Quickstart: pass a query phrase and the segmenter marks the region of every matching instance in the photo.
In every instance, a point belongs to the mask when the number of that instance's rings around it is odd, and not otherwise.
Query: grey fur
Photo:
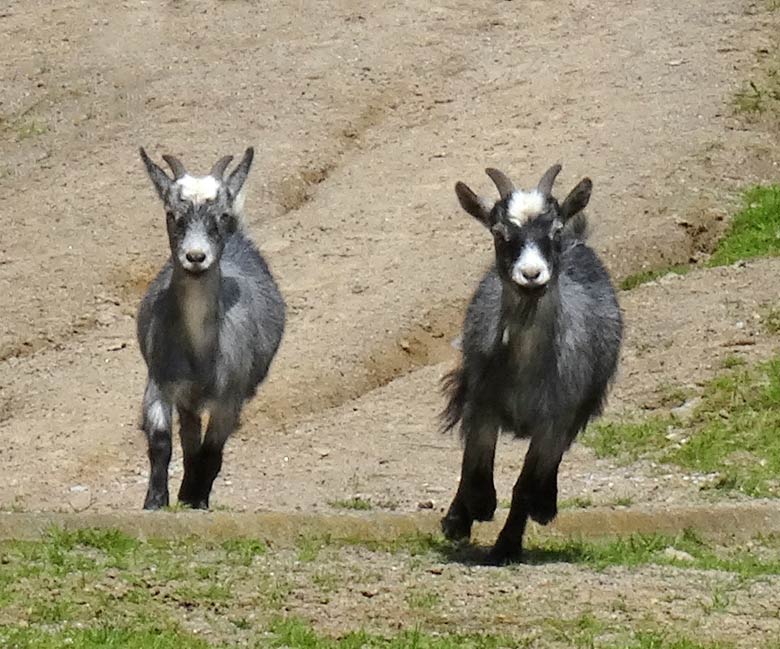
[[[184,457],[184,474],[178,501],[196,508],[207,508],[213,482],[221,467],[224,444],[237,426],[242,407],[265,378],[281,341],[285,320],[285,305],[267,264],[243,230],[233,204],[250,168],[253,152],[250,148],[225,184],[221,182],[215,199],[197,203],[184,199],[180,186],[166,175],[141,149],[141,155],[150,177],[165,206],[171,256],[149,288],[139,308],[137,323],[138,342],[148,369],[148,381],[143,400],[143,429],[147,436],[151,469],[145,509],[155,509],[168,504],[168,466],[171,454],[172,411],[175,407],[179,415],[181,440]],[[201,430],[201,414],[209,412],[209,423],[204,436]],[[227,163],[223,157],[215,166],[220,177]],[[171,168],[185,168],[177,160]]]
[[[463,332],[461,365],[443,379],[449,399],[442,416],[445,431],[460,423],[465,445],[461,479],[457,493],[441,525],[449,539],[469,537],[473,520],[491,520],[497,504],[493,476],[495,447],[499,429],[531,440],[520,477],[514,488],[510,514],[487,561],[501,564],[521,558],[522,538],[528,516],[544,525],[557,514],[557,474],[562,455],[589,421],[600,414],[617,367],[623,327],[621,314],[609,275],[593,250],[585,242],[587,223],[583,210],[590,198],[591,181],[584,178],[564,201],[565,211],[550,194],[543,212],[519,227],[507,218],[508,194],[488,210],[489,201],[478,197],[461,182],[455,188],[464,209],[493,231],[497,259],[481,281],[467,309]],[[552,274],[546,284],[529,288],[512,280],[512,270],[528,245],[541,252]],[[560,167],[548,170],[539,186],[548,191]]]

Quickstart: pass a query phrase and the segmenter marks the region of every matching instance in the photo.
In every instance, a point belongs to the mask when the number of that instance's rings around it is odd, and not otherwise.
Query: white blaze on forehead
[[[186,174],[175,182],[180,188],[180,194],[182,199],[191,201],[196,204],[202,203],[216,198],[221,182],[212,176],[196,177]]]
[[[544,211],[546,202],[544,196],[537,190],[535,189],[529,192],[518,190],[513,191],[507,205],[507,216],[509,220],[519,226],[521,226],[530,219],[540,214]]]
[[[521,286],[541,286],[545,284],[549,281],[551,274],[549,266],[536,244],[532,243],[528,243],[524,247],[520,255],[513,265],[511,274],[512,280]]]

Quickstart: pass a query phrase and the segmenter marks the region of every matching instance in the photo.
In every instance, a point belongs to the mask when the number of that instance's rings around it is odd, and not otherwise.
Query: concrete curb
[[[389,541],[411,535],[439,533],[440,513],[415,513],[326,514],[285,512],[241,513],[213,512],[155,512],[41,513],[0,513],[0,540],[37,540],[53,528],[72,530],[89,528],[116,529],[139,539],[174,539],[195,537],[217,542],[233,538],[258,538],[276,546],[293,545],[301,536],[326,536],[334,540],[371,541]],[[756,504],[641,510],[601,508],[563,512],[554,523],[544,528],[533,524],[528,532],[531,537],[549,537],[590,538],[623,536],[638,533],[660,533],[673,535],[690,529],[705,538],[720,542],[747,540],[760,534],[780,534],[780,503],[761,503]],[[488,543],[493,541],[504,520],[500,520],[475,526],[475,541]]]

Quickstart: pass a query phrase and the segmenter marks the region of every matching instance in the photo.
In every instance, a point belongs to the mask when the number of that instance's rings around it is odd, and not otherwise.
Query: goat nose
[[[528,269],[523,269],[522,271],[523,275],[527,280],[532,281],[538,279],[541,273],[541,268],[530,268]]]
[[[205,260],[206,256],[205,252],[198,250],[193,250],[195,251],[190,251],[186,253],[186,258],[189,262],[194,263],[201,263]]]

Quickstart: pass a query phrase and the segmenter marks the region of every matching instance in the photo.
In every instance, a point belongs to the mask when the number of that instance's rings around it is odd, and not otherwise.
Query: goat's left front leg
[[[203,509],[208,509],[210,495],[214,481],[221,469],[225,443],[238,425],[239,413],[239,407],[230,405],[216,407],[210,414],[208,426],[204,438],[197,455],[197,464],[193,479],[189,482],[190,488],[187,499],[181,502],[194,508]]]
[[[494,546],[488,556],[488,563],[496,565],[520,561],[522,557],[522,542],[528,517],[541,524],[547,524],[557,516],[557,479],[559,466],[564,452],[568,445],[566,438],[559,438],[552,434],[533,438],[528,449],[521,473],[514,487],[509,514]]]

